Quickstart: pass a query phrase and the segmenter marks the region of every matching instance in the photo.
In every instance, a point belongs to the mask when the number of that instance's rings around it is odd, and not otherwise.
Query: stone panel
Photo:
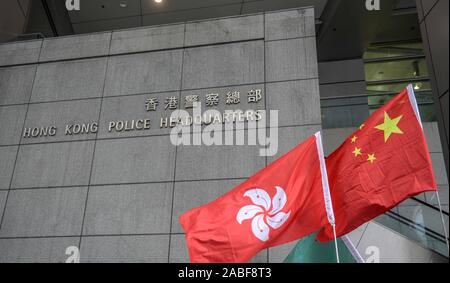
[[[189,252],[186,244],[185,235],[183,234],[173,234],[172,236],[171,234],[170,244],[170,248],[169,263],[188,263],[190,262],[189,257]]]
[[[183,70],[183,89],[191,89],[222,86],[257,83],[264,81],[264,50],[263,41],[253,41],[249,42],[237,43],[186,49],[184,57]]]
[[[51,38],[45,39],[42,46],[42,49],[39,61],[47,61],[79,58],[108,55],[111,37],[111,32],[106,33],[99,33],[84,35],[70,36]]]
[[[0,190],[8,190],[12,176],[14,168],[16,156],[18,148],[18,146],[7,146],[5,147],[0,147]]]
[[[22,128],[23,126],[27,109],[27,105],[18,105],[16,106],[1,106],[0,109],[0,145],[9,145],[18,144],[20,141]]]
[[[263,15],[253,15],[251,16],[226,18],[208,21],[203,21],[188,23],[186,25],[186,33],[185,46],[203,45],[217,43],[237,41],[256,39],[260,39],[264,37]]]
[[[31,101],[34,102],[39,102],[65,100],[78,99],[96,97],[101,97],[103,89],[107,58],[100,58],[96,59],[90,59],[75,61],[68,61],[53,63],[39,64],[37,71]]]
[[[138,52],[183,47],[185,24],[177,24],[173,25],[153,27],[148,27],[129,30],[118,31],[114,31],[112,35],[111,48],[110,54],[118,54],[132,52]]]
[[[164,51],[111,57],[109,62],[106,80],[105,91],[105,96],[112,96],[130,94],[139,94],[153,92],[172,91],[180,89],[182,54],[183,50],[173,50],[171,51]]]
[[[81,228],[87,191],[87,188],[65,188],[25,190],[14,190],[10,191],[2,226],[0,233],[1,237],[29,237],[70,236],[79,235],[81,232]]]
[[[160,233],[169,233],[170,229],[170,223],[172,199],[172,189],[173,185],[170,183],[158,184],[135,185],[119,186],[90,187],[89,196],[86,211],[83,234],[88,235],[94,235],[137,234]]]
[[[83,237],[80,251],[82,263],[163,263],[167,263],[168,261],[169,235],[153,235],[149,236],[125,236],[103,237]]]
[[[42,40],[35,40],[37,41],[14,42],[12,43],[0,44],[0,66],[5,65],[9,65],[30,63],[34,63],[38,61],[40,51],[42,42]]]
[[[69,256],[65,254],[67,248],[71,246],[78,246],[80,237],[62,237],[57,238],[45,238],[11,239],[0,239],[0,263],[64,263]]]
[[[315,24],[314,9],[301,9],[297,10],[292,10],[281,12],[273,13],[269,13],[265,14],[265,40],[274,40],[294,38],[300,37],[315,36]]]
[[[294,126],[312,124],[321,124],[321,119],[320,102],[318,80],[303,80],[301,81],[295,81],[275,83],[270,83],[266,85],[267,97],[267,110],[279,110],[279,126]]]
[[[318,74],[316,48],[316,43],[315,38],[309,37],[310,38],[305,38],[285,40],[266,42],[266,82],[289,80],[317,78]]]
[[[74,186],[88,185],[94,144],[94,142],[90,141],[74,142],[48,144],[22,145],[19,150],[16,167],[12,184],[12,188],[47,187]]]
[[[157,137],[136,138],[113,140],[98,141],[97,144],[92,174],[92,184],[114,184],[169,181],[173,179],[175,160],[175,148],[170,142],[170,136],[155,136]]]
[[[6,203],[7,196],[8,192],[6,191],[0,191],[0,218],[2,217]]]
[[[29,66],[23,66],[7,68],[0,68],[0,105],[17,104],[24,103],[28,103],[30,98],[36,69],[35,65]]]
[[[178,147],[177,160],[176,180],[196,180],[240,178],[250,177],[265,166],[265,157],[259,156],[260,152],[261,146],[238,145],[228,146],[219,146],[214,145],[210,146],[182,146]],[[248,131],[239,131],[243,136],[247,135]],[[237,134],[235,130],[233,134]]]

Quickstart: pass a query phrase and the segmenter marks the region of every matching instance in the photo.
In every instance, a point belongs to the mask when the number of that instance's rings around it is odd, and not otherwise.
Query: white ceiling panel
[[[162,3],[157,3],[153,0],[141,0],[142,4],[142,10],[143,14],[148,14],[153,13],[173,11],[191,9],[201,8],[215,6],[221,6],[231,4],[238,4],[242,3],[242,0],[163,0]]]
[[[152,14],[143,16],[143,26],[152,25],[164,24],[170,22],[170,23],[199,20],[211,18],[216,18],[236,15],[240,14],[241,4],[235,4],[233,5],[222,6],[218,7],[202,8],[191,10],[177,11],[173,12],[161,13]]]
[[[140,4],[140,0],[89,0],[87,1],[81,1],[80,11],[70,11],[69,14],[72,23],[77,23],[82,22],[115,18],[121,18],[133,16],[137,16],[141,14]],[[126,7],[121,7],[120,4],[122,2],[126,3]]]
[[[73,24],[74,33],[78,34],[83,33],[87,33],[112,30],[123,29],[137,27],[141,26],[141,16],[135,16],[133,17],[121,18],[117,19],[101,20],[98,21]]]

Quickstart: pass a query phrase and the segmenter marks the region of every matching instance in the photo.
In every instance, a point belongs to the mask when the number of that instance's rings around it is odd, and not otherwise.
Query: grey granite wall
[[[0,45],[0,262],[64,262],[69,256],[65,254],[67,246],[80,246],[81,262],[186,262],[188,258],[183,232],[178,222],[178,216],[189,209],[209,202],[235,186],[321,128],[320,103],[313,8],[187,23]],[[167,97],[179,98],[181,109],[186,95],[198,94],[203,101],[206,94],[240,91],[242,95],[255,88],[262,89],[263,98],[258,105],[259,109],[280,110],[279,151],[276,157],[259,157],[259,146],[173,146],[170,142],[170,130],[158,126],[160,117],[171,114],[162,104]],[[108,121],[150,119],[153,126],[147,131],[108,132]],[[260,252],[254,262],[282,262],[291,245]],[[99,123],[98,132],[66,136],[63,129],[68,123]],[[56,135],[33,138],[23,138],[25,129],[55,125],[58,129]],[[143,104],[147,98],[158,98],[160,104],[157,111],[147,112]],[[218,109],[225,109],[225,105],[219,104]]]

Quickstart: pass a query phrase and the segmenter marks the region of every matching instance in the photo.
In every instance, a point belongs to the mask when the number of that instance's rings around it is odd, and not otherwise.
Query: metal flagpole
[[[413,85],[411,83],[407,88],[408,95],[409,99],[420,125],[423,131],[423,126],[417,102],[414,91]],[[445,238],[448,251],[449,249],[449,244],[447,231],[444,218],[438,190],[436,190],[436,195],[439,207],[442,224],[445,236]]]
[[[334,222],[332,225],[334,237],[335,247],[336,253],[337,263],[340,263],[339,253],[337,239],[336,230],[336,226]]]
[[[332,225],[335,245],[337,263],[340,263],[339,252],[338,248],[337,239],[335,220],[331,197],[329,186],[328,177],[322,144],[322,140],[321,133],[319,132],[315,134],[316,138],[316,143],[319,157],[321,173],[325,205],[328,219],[329,223]]]
[[[443,225],[444,233],[445,238],[448,251],[450,252],[449,245],[448,235],[445,223],[445,218],[444,220],[443,212],[442,208],[439,193],[437,189],[436,194],[436,195],[440,212],[442,224]]]

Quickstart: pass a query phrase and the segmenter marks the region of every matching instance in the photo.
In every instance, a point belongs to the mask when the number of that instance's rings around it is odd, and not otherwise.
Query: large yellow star
[[[355,157],[361,156],[359,155],[362,155],[362,151],[361,153],[362,149],[361,148],[355,147],[355,149],[352,153],[356,156]]]
[[[384,123],[377,126],[374,128],[384,132],[384,138],[385,142],[387,142],[391,135],[394,134],[403,134],[403,132],[398,126],[398,124],[403,117],[404,116],[400,116],[396,118],[392,119],[389,116],[387,112],[384,112]]]

